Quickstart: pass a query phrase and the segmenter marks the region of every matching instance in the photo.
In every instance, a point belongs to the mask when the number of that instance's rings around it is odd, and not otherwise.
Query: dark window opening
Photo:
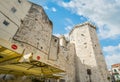
[[[84,36],[84,34],[81,34],[81,36]]]
[[[36,19],[35,17],[35,21],[38,21],[37,17]]]
[[[95,46],[96,48],[96,45]]]
[[[117,77],[118,78],[119,78],[118,74]]]
[[[16,11],[17,11],[15,7],[12,7],[11,10],[14,14]]]
[[[43,47],[40,48],[43,49]]]
[[[5,19],[3,22],[4,25],[8,26],[9,25],[9,21],[8,23]]]
[[[18,0],[19,3],[21,3],[21,0]]]
[[[53,40],[56,42],[57,42],[57,39]]]
[[[21,22],[23,25],[23,20],[21,18]]]
[[[91,69],[87,69],[87,74],[89,75],[93,74],[91,72]]]
[[[114,68],[114,72],[117,72],[116,68],[115,70]]]

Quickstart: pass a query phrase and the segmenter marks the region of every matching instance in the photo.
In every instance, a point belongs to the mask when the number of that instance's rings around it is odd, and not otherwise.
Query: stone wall
[[[101,74],[104,81],[105,82],[109,81],[106,79],[110,76],[109,75],[106,63],[105,62],[104,56],[101,49],[98,38],[97,37],[96,30],[94,28],[90,28],[89,26],[89,32],[92,37],[91,38],[92,44],[94,51],[95,56],[97,60],[96,63],[97,61],[98,67],[97,69],[99,69],[100,73]]]
[[[64,36],[63,36],[59,38],[55,36],[52,35],[52,27],[53,27],[52,23],[41,6],[27,2],[24,0],[13,0],[13,2],[8,0],[3,0],[5,1],[0,1],[0,8],[1,6],[0,13],[1,21],[0,32],[0,38],[2,38],[8,41],[18,45],[22,48],[24,49],[23,55],[29,54],[29,53],[33,54],[33,58],[31,59],[42,62],[59,69],[64,70],[64,73],[56,74],[60,76],[61,76],[61,81],[70,82],[91,82],[89,81],[95,82],[99,81],[100,82],[108,82],[107,79],[107,70],[104,58],[97,38],[96,33],[95,27],[88,23],[87,23],[80,25],[76,25],[74,29],[70,32],[70,42],[66,40]],[[11,80],[8,82],[16,82],[14,81],[21,82],[30,82],[30,80],[29,79],[25,80],[19,80],[22,78],[19,78],[15,80]],[[8,24],[7,22],[9,28],[5,29],[4,27],[6,27],[4,23],[4,21],[8,21]],[[8,5],[5,3],[10,3],[10,5],[6,6]],[[1,82],[4,82],[4,80],[1,80]],[[10,12],[7,10],[11,10]],[[6,30],[6,33],[5,31],[1,30]]]
[[[19,41],[30,45],[35,48],[38,49],[47,55],[48,55],[50,48],[50,44],[52,33],[52,23],[48,18],[43,9],[41,6],[35,5],[33,4],[29,11],[29,12],[26,16],[21,24],[21,25],[14,37],[14,38],[15,41]]]
[[[0,0],[0,36],[1,34],[0,38],[2,38],[6,40],[11,41],[16,32],[20,26],[21,22],[24,18],[28,12],[29,8],[30,10],[31,4],[32,3],[30,3],[26,0],[11,0],[13,1],[7,0],[2,1],[4,0]]]
[[[97,82],[95,81],[99,80],[99,82],[108,82],[107,77],[107,73],[108,75],[107,71],[106,66],[104,59],[104,58],[101,52],[102,52],[100,48],[96,34],[96,28],[89,23],[83,23],[85,24],[78,25],[77,24],[71,32],[70,35],[70,39],[71,43],[74,43],[75,44],[76,54],[77,55],[76,58],[77,58],[76,61],[77,66],[76,67],[78,74],[76,75],[77,81],[82,82],[89,82],[90,79],[93,82]],[[90,74],[88,73],[91,72]],[[104,72],[104,76],[103,74]]]
[[[0,3],[0,12],[11,21],[16,25],[19,27],[21,23],[21,19],[22,21],[26,15],[27,14],[30,7],[31,7],[31,3],[30,3],[26,0],[11,0],[13,1],[7,0],[3,0],[5,1],[1,0]]]
[[[59,59],[57,60],[60,61],[60,65],[63,65],[65,68],[65,74],[63,76],[63,80],[64,78],[65,82],[75,82],[76,78],[75,80],[75,55],[76,57],[75,49],[75,45],[74,44],[66,43],[66,46],[64,45],[65,46],[61,45],[60,48],[58,56]],[[65,39],[64,42],[66,41]],[[61,37],[60,39],[62,39]]]
[[[48,59],[53,61],[57,61],[58,57],[59,49],[59,38],[55,36],[52,36],[50,47],[50,52],[48,58]]]

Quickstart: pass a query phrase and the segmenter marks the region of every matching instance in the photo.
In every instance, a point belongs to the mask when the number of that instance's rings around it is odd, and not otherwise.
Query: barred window
[[[8,26],[9,24],[9,22],[5,20],[3,22],[4,25]]]

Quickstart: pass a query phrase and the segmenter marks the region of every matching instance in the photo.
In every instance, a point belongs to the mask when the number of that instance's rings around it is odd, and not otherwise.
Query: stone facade
[[[0,32],[2,35],[0,37],[5,39],[6,40],[11,40],[11,39],[16,32],[20,26],[22,21],[28,12],[29,8],[30,10],[31,4],[29,3],[25,0],[15,0],[9,1],[11,0],[6,0],[2,1],[2,0],[0,2],[0,19],[1,17],[0,22],[0,30],[1,28]]]
[[[24,19],[19,29],[13,38],[14,40],[22,42],[32,46],[37,49],[38,49],[42,52],[48,55],[49,51],[51,38],[52,34],[52,22],[50,21],[42,8],[42,7],[33,4],[30,9],[28,13]]]
[[[0,1],[1,6],[0,13],[1,20],[0,33],[0,46],[3,46],[11,50],[12,50],[11,48],[1,43],[5,43],[1,40],[4,40],[8,42],[8,44],[12,43],[17,45],[22,49],[22,53],[18,53],[24,55],[20,59],[18,63],[24,62],[28,61],[27,62],[31,63],[31,60],[34,61],[45,63],[46,65],[54,67],[63,71],[63,72],[56,73],[50,74],[54,76],[58,76],[60,77],[56,79],[50,78],[52,79],[48,78],[44,79],[46,80],[45,82],[96,82],[108,82],[107,78],[108,76],[107,70],[105,62],[104,57],[100,48],[99,42],[97,38],[95,25],[94,26],[89,23],[85,23],[80,25],[76,25],[70,33],[69,35],[70,37],[70,41],[67,41],[64,36],[57,37],[53,35],[52,34],[52,30],[53,26],[51,21],[50,21],[42,7],[38,5],[31,3],[30,3],[25,0],[15,0],[11,1],[7,0],[4,0]],[[28,55],[26,54],[30,54],[29,58],[26,61],[23,57]],[[21,70],[15,70],[21,73],[24,72]],[[7,6],[6,2],[10,2],[11,3]],[[30,78],[25,81],[29,80],[29,82],[31,82]],[[11,64],[10,60],[7,64]],[[17,52],[17,50],[13,50],[13,51]],[[18,77],[15,81],[19,79]],[[4,6],[2,8],[1,4],[2,5]],[[4,28],[4,27],[8,27],[9,28]],[[1,81],[5,82],[2,80],[1,80]],[[10,22],[5,22],[8,21]]]
[[[95,26],[94,26],[89,23],[83,23],[85,24],[77,25],[73,28],[73,29],[70,34],[70,42],[75,44],[76,53],[77,57],[77,63],[76,63],[78,67],[76,68],[78,72],[79,72],[77,76],[77,80],[81,82],[89,82],[90,79],[93,82],[97,82],[95,81],[99,80],[99,82],[108,82],[107,78],[108,76],[107,68],[105,67],[107,67],[105,63],[104,57],[100,48],[99,42],[97,38],[96,31],[96,30]],[[89,76],[88,69],[92,72],[91,73]],[[83,69],[80,69],[81,68]]]

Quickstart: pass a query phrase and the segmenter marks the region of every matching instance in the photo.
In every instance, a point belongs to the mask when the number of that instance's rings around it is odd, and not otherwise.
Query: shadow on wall
[[[76,67],[75,70],[76,70],[75,72],[76,72],[75,78],[76,78],[76,81],[75,82],[96,82],[96,81],[99,81],[99,82],[104,82],[104,80],[102,74],[100,73],[99,68],[98,68],[94,66],[94,67],[89,66],[82,63],[78,56],[75,56],[75,66]],[[111,79],[108,79],[106,78],[106,80],[108,80],[107,82],[112,82],[110,81]],[[105,82],[106,82],[106,81]]]
[[[80,79],[80,73],[79,75],[80,71],[80,70],[77,69],[81,69],[79,65],[82,64],[79,58],[80,57],[75,56],[75,65],[76,69],[75,67],[76,72],[75,70],[76,74],[75,72],[76,75],[75,76],[76,82],[81,82]]]
[[[94,75],[95,71],[93,74],[93,72],[95,69],[95,67],[91,67],[82,63],[78,56],[76,56],[75,59],[76,73],[76,82],[95,82],[95,80],[93,80],[93,75],[95,78],[95,73]]]

